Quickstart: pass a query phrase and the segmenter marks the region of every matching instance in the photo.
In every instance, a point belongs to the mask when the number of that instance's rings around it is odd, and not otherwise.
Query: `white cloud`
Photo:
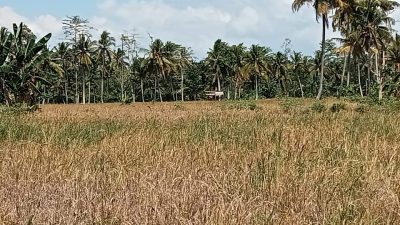
[[[41,36],[45,35],[48,33],[52,33],[57,36],[62,30],[61,21],[55,17],[51,15],[40,15],[36,17],[30,18],[25,17],[20,15],[11,8],[6,6],[0,8],[0,26],[11,28],[13,23],[18,23],[22,22],[28,25],[28,26],[36,35]]]
[[[245,34],[249,32],[257,31],[259,20],[259,16],[256,10],[250,7],[244,7],[246,8],[242,9],[238,16],[232,22],[232,26],[235,30],[236,31],[241,34]]]
[[[106,30],[110,32],[116,37],[127,31],[133,31],[141,35],[139,42],[146,48],[149,42],[148,33],[165,41],[169,40],[192,47],[198,57],[204,57],[209,48],[213,45],[215,40],[220,38],[232,44],[243,43],[247,45],[258,44],[271,47],[275,51],[280,50],[281,45],[286,37],[292,40],[293,50],[301,51],[307,54],[311,54],[318,49],[321,38],[321,25],[315,21],[315,13],[312,7],[301,8],[299,12],[293,12],[291,6],[293,0],[221,0],[217,1],[207,0],[202,1],[188,0],[101,0],[97,6],[91,16],[79,15],[85,18],[89,18],[92,26],[97,29],[93,32],[94,38],[98,37],[101,31]],[[26,17],[19,14],[10,7],[0,7],[0,25],[10,27],[13,22],[24,21],[39,35],[43,35],[48,32],[54,33],[55,38],[54,42],[63,37],[62,31],[61,18],[50,15],[38,15],[34,17]],[[326,38],[338,37],[339,35],[329,30]],[[400,12],[396,11],[393,16],[399,18]],[[396,24],[395,28],[400,28],[400,24]]]
[[[21,21],[25,20],[25,18],[19,15],[15,12],[14,12],[12,8],[5,6],[4,7],[0,7],[0,26],[7,27],[11,27],[12,23],[14,23],[17,21]]]

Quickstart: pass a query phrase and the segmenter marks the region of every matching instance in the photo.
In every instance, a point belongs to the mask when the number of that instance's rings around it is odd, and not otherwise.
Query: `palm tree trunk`
[[[227,93],[227,97],[229,101],[230,99],[231,85],[231,82],[229,82]]]
[[[176,95],[175,92],[173,85],[172,76],[170,79],[170,83],[169,81],[170,85],[171,93],[173,100],[173,101],[177,101]]]
[[[83,68],[82,75],[82,103],[85,104],[86,104],[86,92],[85,94],[86,89],[85,87],[86,85],[85,72]]]
[[[255,77],[255,90],[256,94],[255,99],[258,100],[258,74],[256,74]]]
[[[156,100],[157,96],[157,77],[155,77],[154,82],[154,93],[153,100],[156,101],[157,99]]]
[[[181,71],[181,100],[183,103],[184,99],[184,77],[182,67],[180,73]]]
[[[160,82],[156,83],[158,84],[158,90],[159,94],[160,102],[163,102],[162,94]]]
[[[235,85],[234,96],[234,100],[237,100],[238,88],[238,79],[235,79]]]
[[[383,79],[380,72],[379,67],[378,58],[378,54],[376,54],[375,57],[376,70],[377,78],[377,82],[379,86],[379,100],[380,102],[383,98]]]
[[[111,100],[110,99],[110,86],[109,88],[110,84],[110,79],[108,75],[106,79],[107,87],[107,101]]]
[[[367,54],[367,73],[366,90],[366,96],[369,96],[370,92],[371,76],[371,57],[369,51]]]
[[[318,94],[316,99],[319,100],[321,99],[323,90],[324,74],[325,61],[325,57],[326,35],[326,24],[327,16],[325,15],[323,15],[323,19],[322,23],[323,27],[322,32],[322,41],[321,60],[320,77],[320,81]]]
[[[66,79],[64,84],[65,98],[65,104],[68,104],[69,103],[68,100],[69,102],[68,97],[68,79]]]
[[[91,101],[91,82],[89,78],[88,87],[88,102],[90,105]]]
[[[303,84],[302,86],[302,84],[299,76],[298,73],[296,73],[299,84],[300,89],[302,98],[304,98]]]
[[[122,79],[124,78],[122,78],[120,83],[121,93],[121,101],[124,101],[124,83]]]
[[[141,79],[141,96],[142,102],[146,101],[144,99],[144,89],[143,78],[139,78]]]
[[[364,96],[362,86],[361,79],[361,75],[360,64],[358,61],[357,68],[358,72],[358,76],[359,88],[362,99]]]
[[[350,51],[348,57],[347,63],[348,67],[347,72],[347,78],[346,87],[348,88],[350,85],[350,78],[351,70],[350,72],[351,60],[351,52],[353,51]]]
[[[101,71],[101,94],[100,92],[101,103],[104,103],[104,61],[103,63],[103,67]]]
[[[79,96],[78,87],[79,89],[78,80],[78,71],[76,68],[75,73],[75,103],[78,104],[79,104]]]
[[[131,90],[132,94],[132,102],[135,103],[136,102],[136,98],[135,91],[134,81],[132,79],[132,86]]]
[[[340,96],[343,89],[344,77],[346,74],[347,58],[347,54],[344,58],[343,69],[342,76],[340,78],[340,92],[339,94]]]
[[[221,90],[221,84],[220,79],[218,74],[217,78],[218,92],[222,91]],[[220,102],[221,98],[221,97],[218,97]]]

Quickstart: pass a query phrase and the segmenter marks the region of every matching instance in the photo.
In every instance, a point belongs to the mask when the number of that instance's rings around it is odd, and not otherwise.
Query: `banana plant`
[[[4,89],[10,91],[14,97],[6,99],[8,104],[21,103],[25,103],[30,106],[34,105],[40,92],[37,87],[37,83],[40,81],[48,83],[41,75],[40,67],[48,60],[50,55],[49,51],[46,51],[47,47],[47,44],[51,37],[51,32],[37,41],[36,36],[29,32],[29,29],[22,23],[19,26],[13,23],[13,34],[9,37],[12,37],[11,44],[7,44],[9,51],[6,58],[6,66],[2,65],[3,75],[6,69],[7,75],[4,84]],[[55,72],[61,74],[63,73],[55,64],[51,63],[51,68],[54,68]]]

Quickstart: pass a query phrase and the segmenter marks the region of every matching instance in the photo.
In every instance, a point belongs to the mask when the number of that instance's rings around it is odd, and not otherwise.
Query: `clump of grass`
[[[185,109],[184,105],[181,103],[176,103],[175,105],[174,103],[174,107],[176,110],[180,110],[184,111]]]
[[[311,110],[316,112],[321,113],[326,111],[326,107],[323,103],[317,102],[316,102],[312,104],[311,109]]]
[[[334,113],[337,113],[346,109],[346,104],[342,103],[335,103],[330,107],[330,111]]]
[[[286,113],[290,112],[294,110],[298,104],[296,100],[292,98],[284,98],[284,99],[280,101],[280,105],[283,111]]]
[[[235,110],[249,110],[253,111],[258,109],[257,103],[254,101],[240,100],[242,101],[236,101],[226,102],[222,103],[224,104],[222,108],[224,109]]]
[[[361,113],[365,113],[367,110],[367,106],[363,104],[357,104],[357,105],[354,109],[355,112]]]

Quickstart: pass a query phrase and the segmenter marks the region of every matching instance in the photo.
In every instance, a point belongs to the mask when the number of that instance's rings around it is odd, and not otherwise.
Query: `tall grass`
[[[0,119],[0,222],[7,224],[249,224],[400,224],[400,157],[400,113],[370,108],[361,114],[353,103],[349,103],[339,112],[311,110],[313,103],[308,101],[284,104],[272,100],[254,103],[219,103],[151,104],[124,105],[46,106],[39,113],[23,115],[3,115]],[[332,106],[333,102],[325,102],[326,107]]]

